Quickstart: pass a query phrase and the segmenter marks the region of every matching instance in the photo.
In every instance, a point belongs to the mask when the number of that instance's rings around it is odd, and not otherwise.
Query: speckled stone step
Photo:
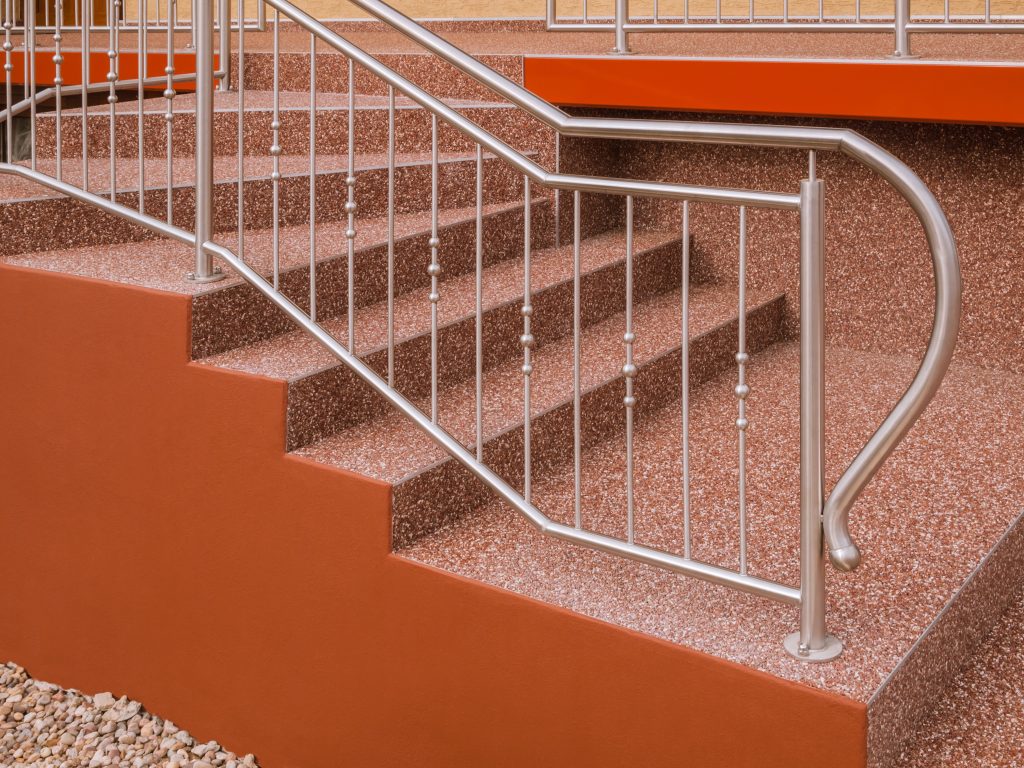
[[[297,451],[299,455],[370,476],[393,485],[392,537],[395,548],[406,546],[419,537],[469,513],[487,501],[490,492],[466,470],[398,414],[388,410],[384,416]],[[572,336],[564,336],[535,350],[531,380],[532,465],[535,473],[565,463],[572,440]],[[604,313],[607,318],[586,328],[582,334],[581,353],[582,427],[584,444],[590,444],[623,428],[622,315]],[[638,414],[651,410],[678,393],[681,342],[679,292],[671,291],[656,294],[635,307]],[[515,486],[523,480],[523,380],[521,355],[514,355],[489,371],[484,382],[484,462]],[[734,290],[711,285],[694,287],[691,298],[691,370],[694,383],[710,377],[731,363],[735,348],[737,307]],[[442,392],[439,424],[467,445],[475,444],[475,382],[472,377]],[[780,337],[783,302],[781,295],[750,296],[748,307],[748,342],[753,352],[763,348]],[[429,399],[420,397],[416,404],[429,412]]]
[[[466,100],[453,100],[448,104],[482,128],[518,149],[542,151],[545,163],[553,159],[554,135],[547,129],[537,129],[512,105]],[[316,151],[324,155],[344,155],[348,150],[348,94],[327,92],[317,94]],[[388,145],[388,101],[387,97],[357,94],[355,114],[355,152],[385,153]],[[244,94],[243,153],[252,156],[268,155],[273,142],[273,93],[266,91],[248,91]],[[285,155],[307,155],[309,150],[309,92],[285,92],[279,94],[280,132],[278,143]],[[395,99],[396,151],[401,152],[424,152],[430,149],[431,121],[429,113],[404,97]],[[238,92],[215,92],[214,153],[219,156],[238,155]],[[173,100],[172,137],[176,156],[190,157],[195,151],[195,94],[182,93]],[[144,99],[143,146],[147,158],[165,158],[167,149],[166,100],[162,98]],[[125,158],[138,157],[138,101],[123,100],[116,105],[114,153]],[[97,104],[89,109],[88,132],[90,157],[103,158],[111,154],[109,107]],[[82,157],[82,113],[80,108],[61,110],[62,153],[65,159]],[[56,113],[44,112],[37,115],[37,147],[41,158],[55,157]],[[442,121],[439,125],[439,148],[441,152],[474,152],[476,145]]]
[[[38,184],[7,175],[0,177],[0,220],[8,234],[0,247],[0,255],[10,255],[51,248],[55,240],[68,248],[152,238],[143,228],[99,214],[95,210],[50,191]],[[404,153],[396,157],[395,188],[397,213],[420,212],[430,207],[431,170],[429,153]],[[309,160],[298,156],[280,157],[279,220],[282,226],[309,223]],[[243,187],[246,228],[265,228],[273,225],[273,164],[270,157],[247,157]],[[439,158],[439,201],[443,209],[476,205],[476,154],[446,153]],[[359,217],[380,217],[387,213],[387,157],[363,153],[356,156],[356,197]],[[345,217],[347,157],[331,155],[317,158],[317,221],[338,221]],[[215,230],[221,232],[237,229],[238,175],[236,157],[215,157]],[[195,226],[194,158],[178,157],[172,167],[172,222],[187,229]],[[484,156],[484,203],[493,204],[522,199],[523,178],[498,158]],[[167,219],[167,166],[161,159],[149,158],[145,170],[145,212],[162,219]],[[129,207],[138,209],[139,168],[135,158],[116,158],[114,173],[119,191],[116,200]],[[111,171],[109,157],[89,162],[89,191],[106,197],[110,187]],[[63,160],[63,178],[70,184],[81,185],[83,170],[81,158]],[[55,174],[54,160],[39,160],[40,171]]]
[[[387,412],[386,406],[344,365],[301,332],[296,332],[204,359],[204,363],[255,374],[283,378],[289,382],[287,450],[293,450]],[[484,367],[490,369],[518,356],[520,351],[522,279],[522,258],[509,258],[489,264],[482,275]],[[441,283],[439,294],[438,369],[440,386],[449,387],[473,375],[475,368],[475,272],[466,271]],[[406,293],[395,300],[395,388],[408,397],[420,397],[430,391],[430,305],[426,287]],[[570,333],[572,282],[571,246],[536,250],[532,258],[533,333],[540,348]],[[623,308],[624,235],[611,231],[585,241],[581,294],[583,301],[582,324],[588,327]],[[638,234],[635,251],[635,295],[638,302],[655,295],[679,280],[679,241],[675,233]],[[360,308],[356,315],[356,342],[359,356],[383,377],[387,372],[387,305],[385,300]],[[322,323],[338,339],[347,340],[347,316]]]

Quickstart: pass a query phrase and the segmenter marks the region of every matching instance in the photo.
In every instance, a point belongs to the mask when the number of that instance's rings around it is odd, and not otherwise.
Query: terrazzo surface
[[[945,696],[937,705],[915,739],[896,764],[896,768],[1016,768],[1024,764],[1024,594],[1019,594],[982,643],[977,654],[954,682]]]
[[[781,652],[781,640],[796,624],[796,614],[790,608],[546,539],[497,502],[401,551],[405,557],[789,679],[867,702],[958,588],[1020,513],[1024,480],[1015,469],[1020,459],[1016,425],[1024,414],[1012,395],[1011,376],[961,365],[955,367],[925,416],[868,488],[852,514],[852,530],[864,553],[864,566],[853,574],[828,573],[829,628],[846,643],[842,657],[830,665],[804,665]],[[748,458],[748,555],[751,574],[786,583],[796,580],[798,536],[798,347],[786,342],[754,356],[750,371]],[[693,556],[704,561],[735,569],[738,557],[734,372],[729,371],[694,393],[690,407]],[[917,367],[908,357],[833,350],[827,355],[829,486],[892,405]],[[679,552],[682,545],[680,417],[674,405],[641,423],[636,436],[637,541]],[[583,461],[583,524],[587,528],[622,536],[625,523],[623,439],[616,437],[588,451]],[[536,505],[558,522],[572,522],[573,477],[570,466],[534,482]]]

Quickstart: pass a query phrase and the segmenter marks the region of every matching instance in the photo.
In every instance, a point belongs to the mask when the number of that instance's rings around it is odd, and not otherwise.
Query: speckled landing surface
[[[897,763],[897,768],[1018,768],[1024,764],[1024,594],[1020,594],[991,631],[969,664],[955,680],[947,694],[930,715],[927,723]]]
[[[829,628],[845,642],[844,654],[835,663],[819,666],[797,663],[781,651],[781,638],[797,624],[793,609],[543,538],[502,504],[494,503],[401,551],[405,557],[743,664],[777,676],[870,703],[879,713],[869,726],[874,755],[887,760],[924,713],[916,704],[937,692],[923,684],[945,666],[960,664],[961,647],[938,643],[918,680],[926,690],[886,685],[923,634],[980,563],[1002,541],[1001,553],[1020,566],[1022,550],[1016,538],[1002,539],[1024,507],[1024,479],[1017,470],[1021,453],[1016,426],[1024,414],[1013,393],[1012,375],[955,366],[938,397],[908,439],[870,485],[853,513],[853,532],[864,550],[864,566],[855,574],[828,573]],[[798,348],[787,342],[754,357],[750,373],[748,484],[749,561],[751,573],[790,584],[796,580],[798,511]],[[738,556],[735,414],[735,373],[730,370],[694,393],[691,409],[691,470],[693,554],[699,559],[735,569]],[[914,359],[831,349],[827,358],[829,484],[869,436],[916,370]],[[637,540],[674,551],[682,547],[681,422],[677,407],[670,405],[642,422],[637,433]],[[588,528],[620,536],[625,532],[624,441],[617,436],[589,450],[583,461],[583,524]],[[570,464],[534,483],[536,505],[560,522],[571,522],[573,478]],[[989,585],[987,608],[960,619],[967,623],[1001,610],[1001,591],[1021,574],[1011,572],[1004,584]]]

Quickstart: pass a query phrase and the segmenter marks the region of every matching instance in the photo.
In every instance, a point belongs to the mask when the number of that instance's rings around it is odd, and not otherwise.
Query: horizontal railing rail
[[[940,206],[922,182],[904,163],[854,132],[830,129],[570,117],[377,0],[358,0],[354,3],[564,136],[785,148],[808,152],[808,174],[798,190],[788,192],[589,176],[548,170],[528,153],[519,151],[286,0],[263,0],[272,10],[272,99],[268,156],[272,171],[251,171],[245,159],[254,152],[246,128],[245,24],[237,33],[237,163],[235,179],[215,179],[213,158],[214,96],[214,36],[212,0],[196,0],[195,189],[175,181],[175,99],[174,35],[166,33],[166,78],[119,79],[116,62],[120,51],[116,25],[110,32],[107,83],[86,86],[109,94],[109,176],[90,182],[89,109],[81,108],[81,171],[74,183],[62,173],[62,121],[80,117],[63,115],[62,98],[74,92],[61,85],[61,28],[55,30],[56,85],[36,91],[34,73],[25,72],[30,91],[23,102],[12,104],[11,69],[6,67],[7,160],[0,168],[194,248],[193,281],[217,280],[225,263],[497,495],[546,535],[800,607],[800,630],[787,639],[786,648],[800,659],[821,660],[834,657],[842,646],[825,631],[824,539],[838,567],[855,567],[858,555],[848,532],[848,513],[861,491],[927,405],[949,365],[959,321],[959,270],[953,237]],[[908,201],[922,223],[932,255],[936,284],[935,320],[928,351],[912,384],[826,500],[823,496],[824,182],[815,175],[815,158],[818,151],[838,151],[852,157],[881,175]],[[748,562],[746,481],[750,343],[747,338],[746,264],[748,219],[763,207],[799,212],[801,253],[801,537],[798,587],[751,572]],[[738,333],[736,349],[738,568],[698,559],[691,546],[689,444],[689,205],[697,202],[738,210]],[[634,266],[636,207],[648,199],[678,204],[680,237],[682,474],[684,534],[678,551],[648,546],[638,540],[635,486],[636,335]],[[581,255],[583,196],[597,200],[611,196],[625,203],[622,384],[624,388],[625,538],[582,526]],[[530,273],[541,232],[533,227],[533,184],[554,197],[556,242],[563,225],[557,214],[562,192],[572,196],[574,522],[559,522],[539,507],[532,491],[533,375],[538,340],[534,323],[535,286]],[[485,175],[496,184],[504,177],[486,170],[493,162],[511,171],[522,193],[522,332],[516,343],[522,356],[522,461],[515,477],[505,478],[485,461],[484,386],[485,373],[483,300]],[[441,392],[440,361],[443,243],[439,233],[441,127],[474,148],[476,185],[474,353],[475,416],[473,437],[448,432],[440,416]],[[401,391],[395,321],[396,251],[398,96],[430,115],[429,275],[429,400]],[[385,176],[373,183],[384,184],[386,225],[386,364],[357,348],[357,189],[364,172],[357,167],[357,68],[384,86],[386,97],[372,107],[387,116]],[[345,186],[327,196],[318,151],[318,43],[347,59],[347,150],[340,159]],[[286,137],[281,101],[281,19],[287,19],[309,34],[308,110],[304,107],[308,171],[284,171],[285,143],[294,154],[294,129]],[[318,282],[317,218],[341,193],[346,221],[342,296],[326,296]],[[283,278],[282,233],[284,220],[308,222],[308,291],[298,296]],[[117,183],[124,149],[117,144],[118,92],[137,89],[137,176],[128,187]],[[43,99],[53,101],[56,128],[55,165],[40,159],[36,138],[37,107]],[[246,232],[269,211],[270,267],[254,267]],[[145,88],[163,85],[166,110],[160,137],[146,137]],[[162,200],[147,182],[146,153],[163,140],[167,143]],[[28,161],[15,159],[11,116],[29,111],[33,119]],[[233,244],[224,245],[225,197],[214,184],[237,183]],[[195,226],[187,227],[173,201],[186,192],[195,196]],[[269,205],[249,203],[252,194],[270,195]],[[304,193],[308,199],[302,211],[293,208]],[[345,320],[341,331],[324,321]],[[162,204],[167,212],[160,219],[152,212]],[[29,25],[27,40],[33,46],[35,30]],[[88,51],[88,24],[82,42]]]

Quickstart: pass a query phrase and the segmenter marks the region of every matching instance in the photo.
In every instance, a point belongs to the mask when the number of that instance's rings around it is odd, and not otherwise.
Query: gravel
[[[140,703],[105,692],[89,695],[33,679],[19,666],[8,662],[0,666],[0,767],[31,765],[58,768],[99,768],[106,766],[137,768],[160,766],[167,768],[255,768],[259,765],[253,755],[237,756],[221,747],[216,741],[198,742],[185,730],[144,710]]]

